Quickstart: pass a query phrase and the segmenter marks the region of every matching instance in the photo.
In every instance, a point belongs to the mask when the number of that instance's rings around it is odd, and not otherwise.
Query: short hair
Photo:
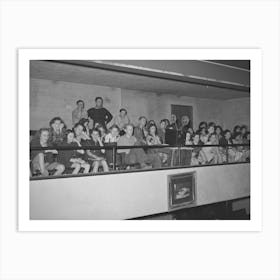
[[[160,119],[160,124],[164,122],[166,125],[166,119],[162,119],[161,121]]]
[[[224,130],[224,135],[227,135],[225,134],[230,133],[232,135],[231,131],[229,129],[225,129],[227,130]]]
[[[233,139],[235,139],[237,137],[242,135],[241,132],[235,132],[233,135]]]
[[[111,130],[115,128],[119,131],[120,131],[120,129],[117,125],[113,125],[108,129]]]
[[[209,122],[208,125],[208,129],[210,127],[214,127],[215,129],[215,123],[213,122]]]
[[[85,104],[83,100],[79,100],[77,101],[76,102],[77,106],[78,104],[78,103],[82,102],[83,104],[83,109],[85,106]]]
[[[49,123],[50,128],[51,126],[54,122],[59,120],[60,122],[64,124],[65,127],[65,124],[63,120],[59,117],[55,117],[51,119]]]
[[[218,129],[219,128],[222,134],[223,132],[223,130],[221,126],[220,125],[216,125],[215,128],[215,132],[217,128]]]
[[[84,124],[88,122],[89,124],[89,119],[83,118],[79,120],[81,121],[77,122],[83,125],[84,126],[86,125]]]
[[[233,130],[235,133],[238,128],[240,129],[241,128],[240,125],[236,125],[236,127],[235,125]]]
[[[86,131],[86,129],[83,124],[82,124],[78,122],[78,123],[75,124],[73,128],[74,133],[75,135],[75,129],[79,126],[81,126],[83,129],[83,131]]]
[[[147,122],[147,118],[145,116],[141,116],[137,119],[140,121],[141,119],[145,119]]]
[[[199,124],[199,129],[203,126],[205,126],[207,129],[207,123],[205,121],[201,121]]]
[[[38,136],[40,137],[43,131],[44,132],[45,131],[50,132],[48,128],[40,128],[37,133]]]
[[[96,97],[95,100],[96,103],[98,101],[96,100],[101,100],[103,103],[103,98],[101,97]]]
[[[129,123],[125,125],[124,129],[127,129],[128,126],[132,127],[133,128],[134,128],[133,124]]]
[[[123,110],[127,115],[127,110],[125,108],[121,108],[119,112],[121,113]]]

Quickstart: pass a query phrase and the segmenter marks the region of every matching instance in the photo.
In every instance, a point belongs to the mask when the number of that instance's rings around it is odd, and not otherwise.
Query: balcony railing
[[[75,177],[80,176],[88,176],[105,174],[109,174],[129,172],[152,171],[158,170],[173,169],[189,167],[198,167],[218,165],[237,164],[250,162],[250,144],[238,144],[216,145],[146,145],[124,146],[118,146],[112,143],[110,143],[100,147],[92,146],[73,147],[65,146],[41,147],[30,147],[30,152],[38,150],[43,151],[58,151],[72,150],[79,151],[77,150],[92,151],[105,150],[104,157],[109,167],[109,172],[103,172],[101,169],[99,173],[75,174],[77,175],[69,174],[70,170],[65,170],[64,174],[56,176],[51,175],[47,176],[43,176],[39,173],[32,170],[32,161],[30,160],[31,180],[35,180],[57,178]],[[161,167],[153,168],[153,167],[142,169],[137,163],[133,164],[125,163],[124,161],[125,153],[121,150],[130,150],[132,149],[139,149],[144,150],[145,154],[149,154],[153,153],[158,155],[163,154],[167,154],[167,160],[162,163]],[[218,154],[218,159],[213,157],[209,162],[202,158],[203,153],[213,153],[213,148],[216,148],[214,152]],[[54,161],[57,161],[57,157],[54,153]]]

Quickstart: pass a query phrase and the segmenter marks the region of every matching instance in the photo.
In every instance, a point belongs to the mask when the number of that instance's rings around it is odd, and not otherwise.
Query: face
[[[129,126],[126,127],[125,131],[128,136],[132,136],[133,134],[133,127],[129,125]]]
[[[95,131],[93,131],[91,135],[92,139],[96,141],[98,140],[99,136],[99,132]]]
[[[182,123],[184,124],[188,124],[189,123],[189,119],[188,116],[183,116],[182,119]]]
[[[190,140],[191,136],[191,135],[188,131],[186,134],[186,140]]]
[[[77,106],[79,109],[83,109],[84,107],[84,103],[83,102],[79,102],[78,101]]]
[[[200,129],[205,128],[206,128],[206,124],[204,123],[203,122],[200,126]]]
[[[189,128],[188,131],[190,134],[193,134],[193,129],[191,128]]]
[[[145,118],[141,118],[140,121],[139,121],[141,126],[145,126],[147,121],[146,120]]]
[[[221,133],[221,129],[218,127],[217,127],[215,132],[216,132],[217,135],[220,135]]]
[[[240,132],[240,127],[236,127],[235,132]]]
[[[125,112],[127,111],[122,110],[120,113],[121,117],[125,117],[127,113]]]
[[[212,126],[211,125],[208,129],[208,133],[212,133],[210,134],[214,133],[214,127]]]
[[[243,135],[247,132],[246,129],[247,128],[242,128],[241,132]]]
[[[87,129],[89,125],[89,122],[85,122],[84,125]]]
[[[246,138],[248,139],[246,140],[250,140],[250,133],[248,133]]]
[[[229,140],[231,137],[231,133],[229,132],[228,131],[225,135],[226,140]]]
[[[60,120],[56,120],[51,126],[55,131],[59,130],[62,124]]]
[[[201,134],[200,139],[203,143],[206,143],[208,140],[207,136],[203,135],[202,136]]]
[[[40,141],[45,144],[45,142],[46,144],[49,138],[49,132],[47,131],[42,131],[40,138]]]
[[[165,122],[161,122],[160,124],[160,128],[163,129],[166,127],[166,123]]]
[[[176,115],[172,114],[171,117],[171,121],[172,123],[176,122]]]
[[[151,126],[150,128],[150,132],[151,134],[155,134],[156,130],[156,127],[155,126]]]
[[[198,143],[200,138],[198,134],[196,134],[193,139],[194,143],[198,144],[196,143]]]
[[[119,134],[119,130],[116,128],[112,128],[111,133],[113,137],[117,137]]]
[[[81,125],[77,125],[79,126],[75,127],[74,132],[75,130],[75,134],[78,136],[81,136],[83,131],[83,127]]]
[[[67,142],[69,143],[73,142],[74,138],[74,132],[73,134],[72,132],[68,134],[67,137]]]
[[[96,102],[96,107],[100,108],[101,107],[103,106],[103,101],[101,99],[97,99]]]

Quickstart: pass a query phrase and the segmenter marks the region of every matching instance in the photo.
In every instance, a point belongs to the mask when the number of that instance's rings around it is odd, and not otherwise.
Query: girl
[[[84,127],[84,131],[85,133],[88,137],[89,139],[90,137],[90,132],[89,123],[89,119],[83,118],[78,122]]]
[[[201,147],[194,147],[192,151],[191,165],[199,165],[204,163],[204,159],[205,157]],[[195,133],[192,137],[193,146],[194,145],[201,145],[204,143],[200,140],[200,136],[199,133]]]
[[[103,155],[103,153],[106,151],[100,149],[96,150],[92,149],[93,150],[87,150],[87,154],[89,158],[89,160],[93,161],[93,165],[92,163],[93,169],[92,173],[97,173],[98,171],[99,166],[102,166],[104,172],[108,172],[109,170],[107,163]],[[97,129],[93,129],[91,133],[91,140],[88,140],[87,143],[88,146],[97,147],[102,147],[103,145],[100,135],[99,131]]]
[[[31,157],[33,173],[37,173],[38,170],[41,176],[47,176],[49,175],[49,171],[55,171],[54,175],[60,175],[64,172],[65,168],[65,166],[64,165],[54,161],[54,154],[58,154],[56,150],[33,150],[31,153]],[[49,142],[48,144],[50,134],[49,129],[45,128],[41,128],[35,138],[30,143],[31,147],[50,147]]]
[[[165,120],[161,120],[160,123],[158,131],[158,135],[162,144],[165,144],[165,135],[166,125],[167,125]]]
[[[89,172],[90,166],[87,162],[80,157],[81,153],[80,153],[75,150],[60,150],[58,154],[58,160],[63,163],[66,168],[69,168],[73,169],[72,174],[78,174],[81,168],[83,168],[83,173],[86,174]],[[72,130],[67,130],[66,133],[66,140],[64,144],[62,145],[65,147],[79,147],[79,142],[74,138],[74,134]]]
[[[193,143],[191,139],[191,135],[192,136],[190,132],[188,130],[186,133],[185,141],[185,145],[192,145]]]
[[[146,138],[147,144],[150,145],[161,145],[162,143],[159,137],[157,132],[157,128],[155,124],[153,124],[149,126],[148,130],[148,134]],[[158,149],[149,149],[149,152],[152,153],[157,153],[162,163],[166,163],[168,159],[170,153],[170,149],[160,148]]]
[[[203,148],[206,158],[207,161],[205,162],[208,164],[215,164],[220,163],[222,162],[222,158],[220,153],[218,147],[207,147]],[[206,145],[216,145],[218,144],[216,136],[213,132],[212,134],[210,134],[207,143],[206,141]]]
[[[105,138],[107,131],[105,127],[101,125],[100,124],[97,128],[98,132],[99,130],[100,138],[103,144],[105,142]]]

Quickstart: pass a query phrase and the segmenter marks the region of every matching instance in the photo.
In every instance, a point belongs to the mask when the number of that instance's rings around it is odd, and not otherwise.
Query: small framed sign
[[[169,204],[169,210],[170,210],[187,207],[196,202],[196,172],[187,172],[189,173],[184,173],[173,175],[169,175],[168,178],[168,184]]]

